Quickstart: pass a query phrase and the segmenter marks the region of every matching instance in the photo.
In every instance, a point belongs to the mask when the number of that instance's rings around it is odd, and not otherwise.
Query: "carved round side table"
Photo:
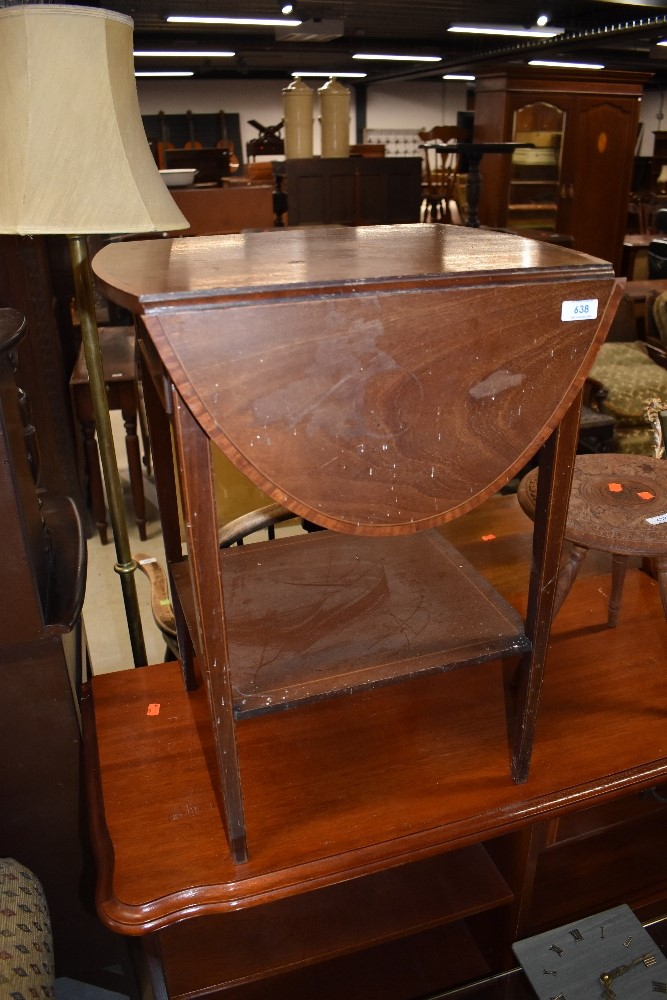
[[[652,558],[664,609],[667,618],[667,462],[646,456],[619,454],[594,454],[576,456],[565,534],[570,547],[561,564],[554,613],[558,611],[569,591],[588,550],[592,549],[612,553],[612,584],[608,613],[608,624],[613,627],[617,623],[628,556],[638,556]],[[537,468],[521,480],[517,495],[521,507],[528,516],[534,517],[537,488]]]

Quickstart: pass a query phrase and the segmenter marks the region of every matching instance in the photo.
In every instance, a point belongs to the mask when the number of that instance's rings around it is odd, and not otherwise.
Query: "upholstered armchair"
[[[667,399],[667,293],[647,300],[643,336],[639,337],[633,302],[624,296],[606,342],[601,347],[591,372],[591,377],[603,385],[605,394],[601,404],[601,409],[615,418],[614,445],[619,452],[653,455],[655,447],[654,432],[646,413],[648,404],[654,399]]]
[[[46,998],[55,997],[54,962],[49,911],[41,883],[31,871],[13,858],[0,858],[0,937],[2,941],[0,948],[0,996],[10,998]]]

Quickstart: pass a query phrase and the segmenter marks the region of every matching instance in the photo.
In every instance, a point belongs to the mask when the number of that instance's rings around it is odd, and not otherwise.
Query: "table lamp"
[[[115,569],[119,573],[135,665],[146,664],[146,655],[123,501],[104,382],[86,236],[173,231],[189,226],[169,194],[150,152],[140,113],[133,68],[132,19],[103,9],[55,4],[26,4],[0,9],[0,212],[0,234],[22,235],[65,234],[69,239],[77,304],[117,558]]]

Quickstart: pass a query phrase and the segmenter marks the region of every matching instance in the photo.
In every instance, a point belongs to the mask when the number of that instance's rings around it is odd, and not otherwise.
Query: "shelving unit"
[[[372,949],[382,949],[387,943],[448,927],[468,949],[477,951],[476,968],[481,954],[464,922],[469,918],[509,904],[514,895],[480,844],[448,855],[444,855],[384,873],[272,904],[266,914],[266,933],[258,939],[257,916],[251,909],[232,915],[171,926],[160,935],[160,948],[172,993],[205,989],[211,978],[210,960],[220,939],[227,943],[217,960],[214,976],[221,983],[262,981],[299,968],[330,961]],[[290,927],[289,939],[274,933],[277,926]],[[351,917],[344,926],[339,918],[346,910]],[[186,968],[176,956],[189,954]],[[200,977],[193,977],[193,967],[202,969]]]
[[[512,154],[507,222],[510,227],[522,228],[537,228],[549,231],[556,231],[560,183],[561,151],[565,120],[565,115],[562,110],[544,101],[529,104],[514,111],[512,142],[533,143],[534,148],[518,149]]]
[[[142,936],[155,983],[165,997],[272,998],[380,995],[395,1000],[433,993],[513,967],[512,941],[626,900],[645,921],[663,913],[667,899],[667,858],[664,851],[665,805],[644,791],[667,782],[663,732],[667,682],[662,660],[664,621],[656,582],[634,568],[628,572],[622,618],[614,631],[605,628],[608,569],[602,557],[592,553],[557,619],[532,775],[524,787],[506,781],[505,713],[488,695],[490,675],[485,665],[452,674],[446,691],[437,677],[243,721],[239,728],[241,761],[246,772],[251,847],[248,865],[235,866],[227,853],[215,788],[214,752],[205,690],[184,693],[177,663],[95,677],[83,701],[89,796],[99,876],[98,905],[103,922],[119,933]],[[530,524],[513,496],[493,499],[441,531],[517,609],[525,603],[524,580],[531,557]],[[451,713],[460,722],[443,729],[439,720]],[[160,704],[159,715],[146,715],[148,704]],[[290,774],[289,788],[277,779]]]

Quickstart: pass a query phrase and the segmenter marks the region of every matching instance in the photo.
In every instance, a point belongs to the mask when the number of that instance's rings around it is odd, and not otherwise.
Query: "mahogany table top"
[[[272,292],[287,296],[304,289],[363,286],[387,288],[456,281],[466,276],[482,283],[497,283],[500,277],[516,278],[518,270],[523,283],[559,273],[559,278],[610,277],[610,264],[559,246],[490,230],[475,232],[460,226],[410,224],[394,226],[286,228],[268,232],[233,235],[133,241],[108,245],[95,256],[92,266],[107,296],[137,313],[179,303],[188,305],[242,295]]]
[[[401,225],[354,228],[295,230],[207,239],[150,240],[106,246],[93,263],[107,295],[144,316],[141,344],[151,369],[165,377],[208,437],[261,490],[308,520],[349,533],[410,533],[454,517],[500,489],[553,432],[579,391],[613,316],[620,288],[609,264],[566,248],[503,233],[452,226]]]

